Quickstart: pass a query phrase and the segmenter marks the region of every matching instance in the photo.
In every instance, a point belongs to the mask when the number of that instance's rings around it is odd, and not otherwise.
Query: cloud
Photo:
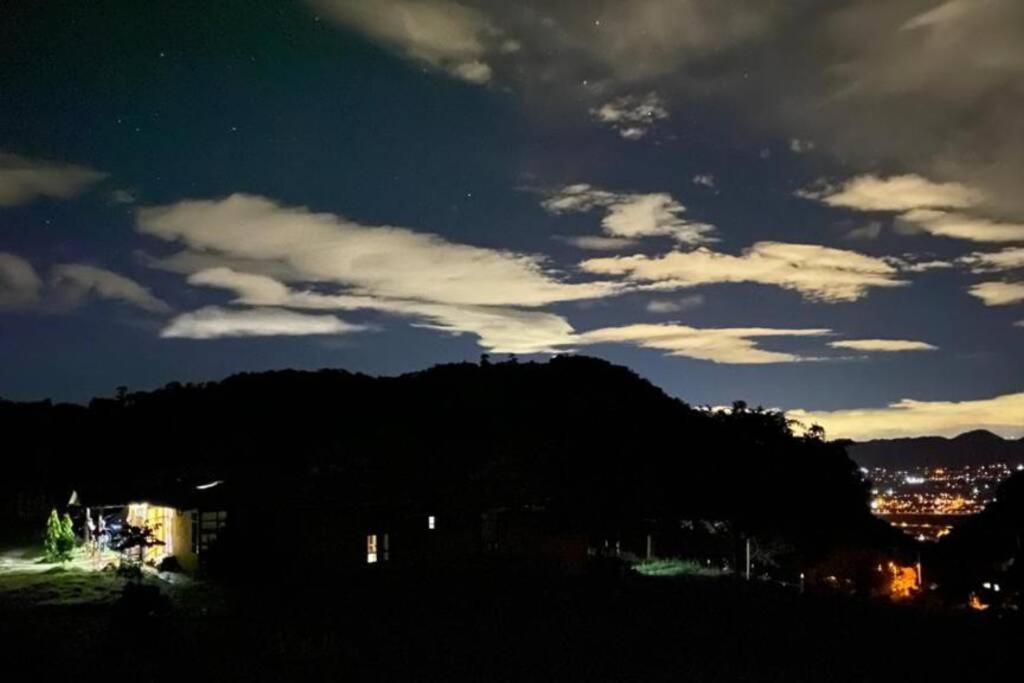
[[[932,235],[981,242],[1024,242],[1024,223],[1006,223],[961,213],[927,209],[917,209],[901,214],[900,219],[923,231]]]
[[[5,252],[0,252],[0,310],[28,308],[36,305],[39,301],[43,283],[30,263],[21,257]]]
[[[477,336],[480,345],[490,351],[514,353],[552,353],[572,343],[574,330],[562,316],[540,311],[492,306],[456,306],[426,302],[340,294],[325,294],[308,290],[296,290],[268,276],[239,272],[226,268],[216,268],[195,273],[188,278],[189,284],[227,289],[234,292],[237,297],[232,303],[254,306],[324,310],[371,310],[417,319],[415,325],[457,335],[469,333]]]
[[[614,251],[623,249],[634,246],[638,244],[637,240],[631,239],[613,237],[595,236],[579,236],[575,237],[564,237],[559,239],[580,249],[595,251]]]
[[[648,302],[645,309],[649,312],[661,314],[666,313],[675,313],[699,307],[704,304],[704,297],[701,295],[694,295],[672,300],[659,299]]]
[[[982,300],[986,306],[997,306],[1010,305],[1024,302],[1024,282],[1006,282],[992,281],[975,284],[968,290],[970,294]]]
[[[624,139],[637,140],[643,137],[659,122],[669,118],[669,113],[664,103],[657,93],[653,92],[643,96],[625,95],[589,111],[597,121],[611,125]]]
[[[928,208],[961,208],[974,206],[984,199],[985,195],[978,190],[959,183],[936,183],[918,175],[909,174],[885,178],[873,175],[863,175],[852,178],[837,187],[830,186],[801,190],[797,194],[805,198],[814,199],[833,207],[840,207],[863,211],[903,211]]]
[[[971,267],[974,273],[984,273],[1009,270],[1024,269],[1024,247],[1006,248],[998,252],[976,252],[960,258],[959,262]]]
[[[476,84],[484,84],[492,79],[492,68],[487,60],[488,54],[517,51],[519,43],[506,38],[503,32],[494,25],[483,11],[462,3],[446,0],[307,0],[324,15],[345,28],[359,32],[408,58],[445,71],[454,77]]]
[[[712,225],[687,220],[683,216],[686,208],[666,193],[618,193],[595,188],[587,184],[568,185],[549,194],[542,204],[543,208],[554,214],[577,212],[585,213],[599,208],[605,212],[601,224],[606,234],[614,237],[634,240],[639,238],[657,236],[669,237],[683,244],[691,245],[706,244],[717,240],[710,235],[716,229]]]
[[[659,324],[637,324],[593,330],[578,335],[577,342],[582,345],[608,343],[629,343],[640,347],[665,351],[672,356],[685,357],[727,364],[753,364],[786,363],[813,360],[793,354],[766,350],[758,347],[756,340],[762,337],[780,337],[784,336],[815,337],[831,334],[829,329],[720,328],[695,328],[673,323]]]
[[[487,2],[490,7],[516,8],[529,7],[528,13],[546,18],[550,29],[537,28],[523,36],[528,52],[541,55],[547,50],[553,55],[542,62],[552,69],[567,61],[563,69],[573,68],[596,74],[616,83],[649,83],[657,79],[669,83],[681,68],[691,64],[696,67],[715,57],[759,38],[771,30],[776,14],[787,9],[774,3],[769,6],[761,0],[737,0],[727,4],[702,0],[630,0],[626,2],[551,2],[547,0],[531,0],[524,3]]]
[[[123,189],[116,189],[109,194],[109,202],[115,205],[134,204],[137,200],[136,194],[133,191],[121,188]]]
[[[363,331],[364,327],[349,324],[332,315],[312,315],[271,308],[247,309],[228,309],[209,305],[196,311],[178,315],[162,330],[160,336],[164,338],[212,339],[230,337],[334,335]]]
[[[0,152],[0,207],[11,207],[29,203],[41,198],[68,199],[78,195],[92,184],[104,178],[106,174],[82,166],[35,160],[8,153]]]
[[[795,154],[804,154],[813,151],[816,147],[815,142],[810,140],[804,140],[797,138],[791,138],[789,141],[789,150]]]
[[[818,423],[823,426],[830,438],[847,438],[861,440],[932,435],[951,437],[970,430],[987,429],[1009,438],[1024,436],[1024,392],[985,399],[958,401],[922,401],[905,399],[881,408],[846,409],[831,411],[790,410],[786,416],[807,425]]]
[[[899,257],[887,256],[882,259],[903,273],[921,273],[933,270],[947,269],[952,268],[956,265],[956,261],[947,261],[935,259],[929,260],[925,260],[926,256],[910,253],[906,253]]]
[[[146,288],[134,281],[111,271],[86,264],[61,264],[53,267],[51,271],[52,288],[56,297],[67,305],[75,306],[91,296],[103,299],[122,301],[152,313],[166,313],[171,310],[170,306],[156,297]]]
[[[145,234],[185,245],[189,251],[244,262],[261,262],[293,280],[344,286],[350,294],[458,305],[535,307],[557,302],[597,298],[617,293],[622,285],[606,282],[568,283],[546,268],[540,257],[449,242],[438,236],[390,226],[365,226],[333,214],[314,213],[303,207],[285,207],[263,197],[238,194],[219,200],[188,200],[165,206],[139,209],[138,229]]]
[[[703,186],[712,189],[716,187],[716,180],[714,175],[710,174],[697,174],[692,179],[692,183],[699,186]]]
[[[49,281],[44,281],[28,261],[13,254],[0,252],[0,309],[30,309],[54,312],[64,311],[78,306],[92,298],[121,301],[152,313],[165,313],[170,311],[170,307],[152,294],[149,290],[130,279],[108,270],[86,264],[61,264],[51,267]]]
[[[940,26],[970,16],[972,0],[950,0],[934,8],[912,18],[900,28],[905,31],[926,27]]]
[[[876,211],[899,212],[898,217],[904,232],[924,232],[932,235],[981,242],[1011,242],[1024,241],[1024,224],[1001,222],[972,213],[966,213],[956,209],[970,209],[983,203],[987,196],[980,190],[957,182],[937,183],[920,176],[914,174],[884,178],[872,175],[857,176],[838,186],[828,186],[799,190],[797,196],[817,200],[827,205],[861,211]],[[850,237],[874,239],[881,230],[872,224],[848,234]]]
[[[855,240],[875,240],[880,236],[882,229],[882,223],[877,221],[873,221],[861,226],[853,229],[846,233],[845,238]]]
[[[527,101],[548,116],[587,95],[601,98],[585,107],[601,107],[611,93],[656,91],[669,110],[705,105],[777,134],[780,140],[816,140],[819,153],[832,154],[849,167],[872,171],[879,168],[964,184],[985,192],[984,214],[1009,218],[1024,211],[1019,182],[1024,170],[1024,144],[1019,113],[1024,107],[1024,4],[1013,0],[869,0],[769,2],[762,0],[639,0],[602,2],[527,0],[512,3],[495,0],[463,0],[448,12],[436,9],[441,3],[386,0],[321,0],[317,6],[334,6],[340,23],[409,56],[420,41],[429,46],[419,63],[438,63],[437,52],[453,63],[479,62],[493,68],[492,78],[525,92]],[[472,19],[450,20],[455,27],[439,32],[427,21],[416,25],[430,40],[414,40],[403,26],[405,5],[429,6],[437,14],[461,17],[467,10]],[[452,44],[469,46],[449,57],[444,38],[450,35]],[[515,52],[506,56],[500,47],[514,34]]]
[[[622,276],[633,282],[649,283],[658,289],[666,290],[691,287],[708,284],[749,282],[776,286],[799,292],[805,299],[830,303],[859,300],[873,287],[886,288],[904,286],[910,283],[897,279],[898,269],[884,260],[849,251],[814,245],[767,242],[758,242],[738,256],[720,253],[702,247],[690,252],[675,251],[660,257],[650,257],[642,255],[597,258],[584,261],[581,265],[584,270],[595,274]]]
[[[1013,0],[956,0],[948,2],[917,0],[851,0],[840,3],[787,3],[789,14],[776,14],[771,36],[736,48],[730,55],[736,60],[745,48],[771,57],[757,67],[746,61],[732,62],[725,53],[717,65],[704,65],[695,87],[719,83],[735,92],[733,103],[763,120],[773,120],[784,134],[810,132],[845,164],[866,169],[891,168],[968,185],[985,191],[984,210],[993,215],[1024,211],[1024,203],[1017,188],[1024,168],[1024,142],[1019,121],[1024,93],[1019,87],[1024,70],[1024,5]],[[737,71],[749,68],[754,72],[748,81]]]
[[[937,350],[938,347],[919,341],[888,339],[861,339],[857,340],[842,340],[829,343],[829,347],[870,352],[896,352]]]

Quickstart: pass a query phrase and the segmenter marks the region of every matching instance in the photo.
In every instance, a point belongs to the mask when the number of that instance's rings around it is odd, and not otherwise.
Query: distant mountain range
[[[919,467],[926,466],[943,467],[1006,462],[1010,464],[1024,463],[1024,439],[1009,440],[985,430],[975,430],[953,438],[937,437],[926,437],[872,440],[865,442],[850,442],[846,444],[848,454],[858,465],[866,467],[881,466]]]

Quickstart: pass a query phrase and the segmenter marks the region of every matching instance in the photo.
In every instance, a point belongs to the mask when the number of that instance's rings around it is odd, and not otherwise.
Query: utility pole
[[[748,582],[750,580],[751,568],[751,546],[750,537],[748,536],[745,541],[745,555],[746,559],[745,568],[745,578]]]
[[[648,533],[646,536],[646,560],[650,561],[653,559],[652,534]]]

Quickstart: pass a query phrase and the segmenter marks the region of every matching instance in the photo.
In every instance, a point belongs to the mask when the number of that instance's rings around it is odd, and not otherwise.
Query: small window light
[[[377,538],[376,534],[371,534],[367,536],[367,563],[370,564],[376,563],[378,559],[377,548]]]
[[[436,518],[434,515],[430,515],[429,517],[428,515],[428,529],[433,531],[436,527]]]

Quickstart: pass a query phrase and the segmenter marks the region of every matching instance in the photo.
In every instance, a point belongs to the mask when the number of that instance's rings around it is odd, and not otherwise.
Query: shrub
[[[48,518],[44,538],[44,554],[47,562],[66,562],[70,560],[75,547],[76,541],[72,520],[66,512],[61,519],[56,509],[52,509]]]

